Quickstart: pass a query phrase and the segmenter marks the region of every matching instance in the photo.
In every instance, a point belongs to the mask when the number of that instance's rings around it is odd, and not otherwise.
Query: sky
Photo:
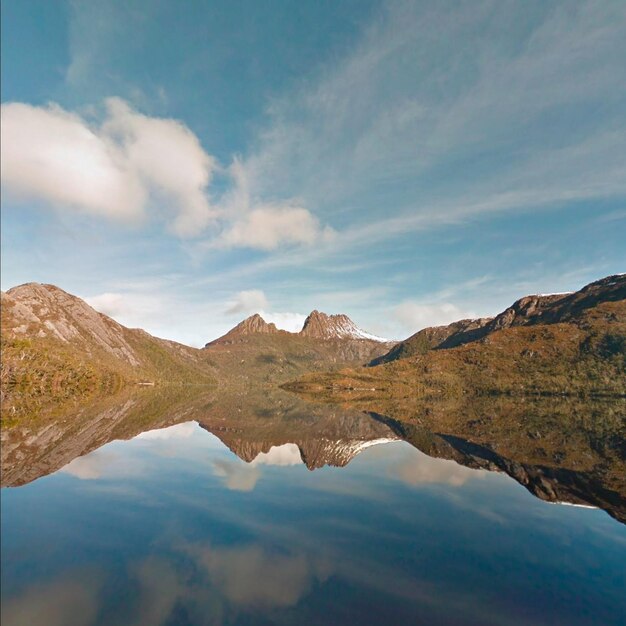
[[[2,290],[31,281],[56,284],[124,324],[200,347],[255,311],[287,330],[297,330],[311,309],[347,314],[362,328],[390,339],[402,339],[423,327],[497,313],[524,294],[572,291],[600,277],[626,271],[626,4],[623,0],[561,1],[506,0],[436,1],[329,0],[201,1],[130,0],[72,1],[2,0],[2,86]]]

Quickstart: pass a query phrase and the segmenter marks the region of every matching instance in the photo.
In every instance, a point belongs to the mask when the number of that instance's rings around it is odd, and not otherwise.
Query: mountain
[[[303,336],[321,339],[344,339],[367,340],[385,343],[386,340],[366,332],[357,327],[351,319],[345,314],[328,315],[315,310],[306,318],[302,329],[299,334]]]
[[[499,394],[534,395],[567,395],[626,396],[626,275],[615,275],[594,282],[573,293],[544,296],[535,295],[522,298],[491,320],[467,320],[450,325],[421,331],[372,362],[370,368],[304,376],[288,385],[290,389],[345,400],[359,396],[374,398],[392,397],[399,401],[404,398]]]
[[[563,323],[571,323],[576,324],[582,320],[586,311],[604,302],[613,302],[626,299],[626,275],[613,275],[591,283],[576,292],[561,294],[539,295],[529,295],[518,300],[494,318],[486,318],[462,320],[449,325],[423,329],[398,344],[388,353],[372,361],[369,365],[376,365],[425,353],[430,350],[451,348],[479,340],[496,331],[511,327]]]
[[[227,388],[256,385],[270,385],[283,383],[306,372],[326,370],[367,363],[387,352],[395,344],[361,331],[347,315],[329,315],[314,310],[306,319],[300,332],[294,333],[277,329],[275,325],[265,322],[258,313],[244,320],[224,335],[206,344],[202,351],[206,359],[218,372],[221,386]]]
[[[274,323],[268,323],[258,314],[254,314],[238,324],[226,334],[219,338],[206,344],[205,347],[215,344],[227,344],[236,343],[248,335],[261,334],[276,334],[283,331],[279,331]]]
[[[140,329],[129,329],[107,316],[96,311],[81,299],[53,285],[28,283],[2,293],[1,326],[3,357],[1,375],[3,399],[7,413],[17,417],[20,413],[36,411],[40,403],[52,398],[60,400],[102,392],[109,392],[127,384],[164,382],[173,383],[190,382],[208,384],[215,384],[213,372],[202,358],[200,351],[175,342],[157,338]]]
[[[215,435],[234,453],[241,459],[249,463],[257,461],[263,456],[272,454],[272,450],[288,444],[297,448],[299,459],[310,471],[325,466],[344,467],[363,450],[371,446],[400,439],[389,426],[371,418],[359,410],[306,402],[296,396],[275,388],[248,390],[244,393],[227,393],[219,395],[209,411],[196,417],[201,427]]]
[[[430,406],[431,414],[419,424],[404,417],[400,420],[374,413],[369,415],[390,427],[392,432],[431,457],[448,459],[470,468],[506,473],[539,499],[549,502],[599,507],[621,522],[626,524],[626,459],[624,447],[626,425],[622,419],[624,403],[597,403],[543,400],[524,403],[509,400],[478,403],[469,407],[463,404]]]
[[[301,462],[311,471],[326,465],[343,467],[363,450],[376,444],[400,439],[389,426],[357,410],[342,410],[326,405],[311,405],[296,396],[277,389],[243,393],[216,394],[214,390],[181,386],[162,386],[153,388],[126,388],[111,396],[100,397],[66,408],[63,420],[53,411],[27,422],[3,426],[2,432],[0,484],[4,487],[22,485],[58,470],[72,461],[112,441],[129,439],[147,430],[162,428],[183,422],[196,421],[202,428],[216,436],[242,460],[249,463],[285,444],[296,445]]]
[[[257,313],[245,319],[224,335],[206,344],[205,348],[217,344],[231,344],[246,340],[249,335],[264,334],[280,334],[284,336],[312,338],[326,340],[350,340],[374,342],[384,344],[393,343],[362,330],[345,314],[337,314],[331,315],[315,310],[306,317],[303,328],[296,334],[277,329],[274,323],[268,323]]]
[[[114,440],[127,440],[145,431],[169,426],[193,419],[215,400],[215,388],[186,385],[161,385],[156,387],[128,386],[114,393],[98,394],[72,402],[63,404],[61,414],[58,406],[43,406],[35,418],[3,421],[0,433],[1,440],[0,453],[1,466],[0,483],[1,487],[22,485],[59,470],[76,458],[87,454]]]

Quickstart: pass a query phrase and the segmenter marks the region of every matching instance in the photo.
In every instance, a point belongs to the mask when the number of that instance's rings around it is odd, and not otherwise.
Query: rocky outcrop
[[[322,436],[299,437],[296,433],[292,435],[292,441],[287,437],[259,440],[252,440],[248,437],[235,437],[229,436],[228,431],[210,428],[203,423],[202,426],[217,436],[235,454],[246,463],[254,463],[262,455],[267,455],[273,449],[290,443],[297,447],[302,463],[311,471],[327,466],[338,467],[344,467],[362,451],[373,446],[400,440],[398,436],[394,435],[388,428],[378,428],[379,432],[369,434],[361,438],[357,434],[351,437],[347,434],[344,438],[332,439]]]

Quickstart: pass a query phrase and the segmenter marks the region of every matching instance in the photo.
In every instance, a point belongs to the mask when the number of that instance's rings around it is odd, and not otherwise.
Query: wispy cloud
[[[550,8],[524,4],[462,3],[453,7],[430,3],[390,2],[378,21],[372,24],[351,54],[288,97],[274,101],[269,110],[271,122],[260,136],[256,150],[243,162],[251,194],[268,191],[268,185],[282,193],[297,195],[310,207],[335,218],[340,245],[361,245],[494,212],[528,210],[593,198],[626,195],[626,141],[620,104],[626,93],[626,72],[620,60],[626,53],[626,11],[622,2],[576,3]],[[600,106],[603,115],[592,114]],[[442,45],[455,40],[455,46]]]

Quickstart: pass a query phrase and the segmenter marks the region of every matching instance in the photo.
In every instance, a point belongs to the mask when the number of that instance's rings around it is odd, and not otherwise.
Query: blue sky
[[[600,276],[626,271],[626,4],[620,0],[544,2],[520,1],[393,2],[365,1],[174,2],[139,0],[88,2],[6,0],[2,4],[2,289],[30,281],[53,283],[80,296],[123,323],[190,344],[202,346],[254,311],[293,329],[311,309],[348,313],[363,329],[400,339],[424,326],[498,312],[522,294],[572,290]]]

